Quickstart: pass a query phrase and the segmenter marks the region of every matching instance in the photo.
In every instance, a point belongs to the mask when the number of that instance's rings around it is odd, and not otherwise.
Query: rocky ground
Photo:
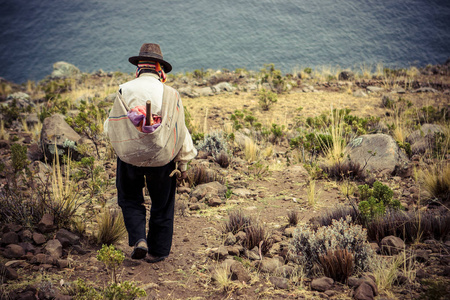
[[[443,208],[430,201],[420,184],[417,173],[422,167],[438,163],[435,158],[425,155],[429,137],[412,128],[405,139],[412,146],[408,154],[395,143],[388,125],[394,112],[386,102],[390,99],[405,99],[413,107],[433,106],[436,110],[449,110],[449,66],[431,66],[419,71],[412,77],[400,74],[391,81],[383,77],[356,77],[351,72],[343,72],[333,79],[303,74],[287,75],[285,90],[268,111],[260,110],[257,91],[262,86],[272,88],[247,72],[213,72],[196,77],[185,73],[170,78],[169,83],[180,91],[184,104],[191,116],[191,128],[196,132],[230,131],[235,110],[249,112],[266,127],[274,123],[284,125],[284,134],[280,138],[259,135],[249,128],[233,131],[234,139],[229,142],[227,163],[220,165],[216,157],[202,150],[190,166],[191,178],[196,175],[193,170],[208,170],[204,176],[211,182],[179,185],[172,253],[167,260],[154,264],[130,259],[131,249],[125,236],[115,246],[126,254],[123,264],[119,268],[120,281],[133,281],[146,291],[148,299],[446,299],[450,295],[450,237],[446,231],[442,239],[419,238],[412,243],[390,235],[379,241],[369,240],[378,258],[405,257],[402,263],[391,272],[387,269],[384,275],[395,277],[391,286],[381,286],[381,280],[375,272],[355,273],[343,284],[319,273],[307,276],[289,247],[294,236],[296,225],[290,224],[288,215],[295,211],[299,224],[313,223],[337,207],[351,207],[357,201],[357,193],[346,193],[346,187],[380,180],[394,191],[394,198],[399,200],[407,211],[425,211]],[[0,151],[3,167],[1,185],[2,210],[8,210],[6,197],[18,200],[21,197],[33,200],[41,191],[30,181],[18,181],[15,191],[17,199],[10,192],[14,180],[11,177],[19,167],[12,164],[11,148],[14,143],[27,146],[28,165],[34,176],[43,181],[55,175],[45,157],[51,157],[51,146],[56,143],[62,153],[72,146],[67,141],[88,146],[82,151],[79,149],[80,158],[88,152],[96,159],[91,168],[80,165],[72,167],[93,176],[80,176],[74,190],[86,202],[78,210],[85,226],[62,226],[48,213],[31,225],[2,220],[0,233],[0,273],[2,280],[0,299],[73,299],[74,283],[79,277],[101,290],[111,278],[103,263],[97,260],[97,252],[102,246],[95,242],[99,214],[104,208],[117,208],[115,187],[115,159],[105,137],[89,138],[88,133],[76,133],[63,117],[51,114],[41,123],[39,116],[55,107],[63,107],[65,92],[73,102],[63,111],[66,116],[76,117],[82,99],[95,103],[97,97],[107,104],[97,104],[97,107],[110,107],[117,84],[129,79],[128,75],[90,74],[91,84],[59,92],[63,97],[58,100],[47,99],[50,91],[2,81],[3,107],[11,107],[14,98],[17,105],[25,108],[31,103],[33,108],[8,124],[6,114],[12,110],[2,110],[5,122],[1,132]],[[343,181],[320,177],[302,163],[301,152],[294,151],[288,142],[296,135],[295,127],[300,118],[303,123],[307,117],[314,117],[331,108],[351,108],[352,114],[360,117],[378,116],[382,120],[375,134],[356,136],[347,152],[352,160],[364,165],[371,174],[363,181]],[[225,231],[231,212],[239,211],[263,225],[273,244],[263,256],[258,248],[247,249],[243,245],[243,231],[234,234]],[[245,144],[253,140],[260,152],[258,161],[246,160]],[[423,125],[422,132],[444,131],[448,127],[448,115],[445,123]],[[368,160],[368,150],[378,154]],[[146,195],[148,208],[152,202]]]

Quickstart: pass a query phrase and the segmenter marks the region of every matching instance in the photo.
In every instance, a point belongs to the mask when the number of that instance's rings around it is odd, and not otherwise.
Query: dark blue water
[[[265,63],[272,63],[284,72],[290,72],[296,68],[327,66],[335,66],[357,68],[364,63],[368,65],[382,63],[386,66],[395,67],[423,66],[427,64],[443,63],[450,55],[450,0],[316,0],[312,1],[264,0],[236,0],[232,1],[202,0],[159,1],[125,0],[0,0],[0,77],[20,83],[30,80],[40,80],[51,73],[53,63],[60,60],[70,62],[85,72],[92,72],[97,70],[133,72],[134,68],[128,61],[128,57],[137,55],[143,42],[156,42],[160,44],[165,58],[172,64],[176,73],[201,69],[234,69],[243,67],[258,71]]]

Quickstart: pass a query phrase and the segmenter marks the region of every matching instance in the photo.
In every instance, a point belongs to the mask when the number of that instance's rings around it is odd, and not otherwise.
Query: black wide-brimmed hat
[[[150,43],[146,43],[141,46],[140,51],[138,56],[135,56],[129,57],[129,62],[137,66],[140,60],[144,61],[148,60],[152,61],[156,61],[163,65],[164,67],[164,71],[165,73],[169,73],[172,69],[172,68],[171,64],[164,60],[163,57],[160,47],[158,44]]]

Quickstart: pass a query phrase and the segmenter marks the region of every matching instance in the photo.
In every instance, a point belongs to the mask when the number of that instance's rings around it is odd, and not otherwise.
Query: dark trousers
[[[118,203],[122,210],[126,228],[128,232],[130,246],[134,246],[139,239],[146,239],[148,243],[149,253],[156,256],[165,256],[169,255],[172,243],[174,216],[174,209],[176,186],[176,176],[169,177],[170,173],[175,169],[175,164],[173,161],[166,165],[161,167],[137,167],[126,163],[118,159],[117,162],[117,171],[116,184],[118,192]],[[146,209],[144,205],[143,189],[146,183],[152,203],[151,205],[148,234],[146,234]]]

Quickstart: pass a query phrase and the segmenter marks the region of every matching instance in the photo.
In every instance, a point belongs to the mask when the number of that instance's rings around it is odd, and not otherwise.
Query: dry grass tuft
[[[298,211],[294,210],[290,210],[287,215],[288,221],[288,225],[291,226],[296,226],[298,224],[299,220],[299,218]]]
[[[114,244],[124,237],[126,233],[126,228],[124,222],[123,215],[116,209],[106,208],[103,212],[98,218],[98,222],[97,243],[101,245],[104,244],[109,245]]]
[[[421,177],[422,181],[424,190],[427,191],[430,196],[431,197],[441,202],[450,203],[450,163],[440,163],[442,164],[431,165],[427,168],[421,171]]]
[[[329,277],[337,281],[342,283],[346,283],[349,277],[353,274],[354,268],[353,262],[354,258],[352,253],[346,249],[335,249],[333,250],[328,250],[326,254],[322,255],[319,255],[319,261],[323,269],[325,276]]]
[[[226,233],[230,232],[234,234],[238,233],[239,231],[243,231],[250,223],[250,218],[244,215],[242,211],[241,210],[238,210],[234,211],[230,211],[228,214],[228,220],[225,224],[224,227],[223,232]]]

